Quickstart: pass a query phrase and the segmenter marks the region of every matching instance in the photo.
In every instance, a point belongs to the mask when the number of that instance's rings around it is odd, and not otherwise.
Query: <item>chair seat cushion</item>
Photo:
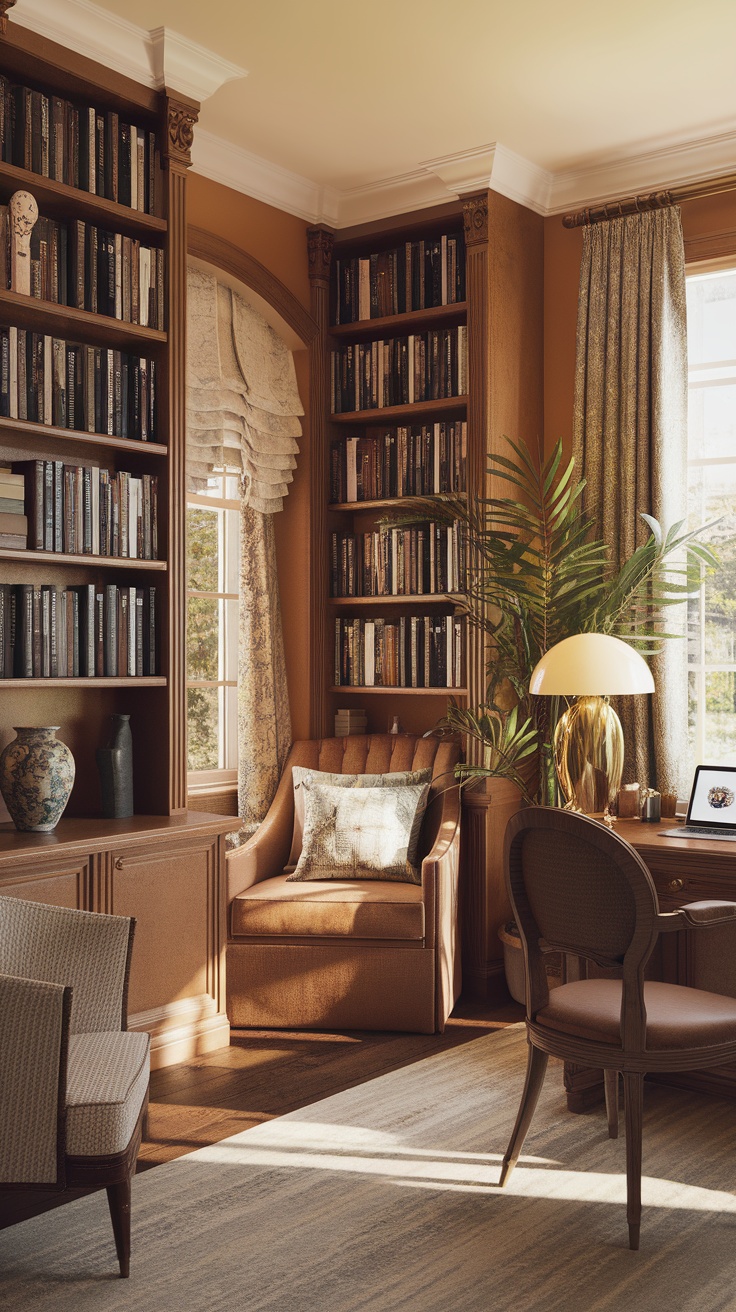
[[[339,880],[291,882],[285,874],[256,883],[233,900],[231,927],[233,936],[274,936],[356,937],[364,939],[419,940],[424,938],[424,909],[421,886],[372,880],[348,881]]]
[[[692,1047],[706,1047],[736,1041],[736,999],[683,986],[653,981],[644,983],[644,998],[647,1015],[646,1050],[676,1050]],[[621,981],[601,979],[580,981],[560,986],[551,991],[548,1005],[537,1013],[536,1020],[542,1026],[581,1038],[608,1044],[620,1044]]]
[[[133,1032],[103,1032],[70,1035],[68,1060],[66,1153],[74,1157],[101,1157],[124,1152],[132,1137],[147,1090],[149,1078],[149,1034]]]

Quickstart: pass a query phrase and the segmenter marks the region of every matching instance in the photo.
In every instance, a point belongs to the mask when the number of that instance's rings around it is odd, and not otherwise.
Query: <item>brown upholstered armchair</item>
[[[442,1030],[460,991],[458,888],[460,802],[452,771],[460,756],[457,743],[407,735],[360,735],[295,742],[268,816],[246,845],[228,854],[229,928],[227,955],[228,1015],[234,1027],[397,1030],[429,1033]],[[421,885],[365,880],[287,882],[284,872],[291,846],[294,815],[292,768],[297,765],[333,773],[380,774],[432,768],[432,788],[420,838]]]

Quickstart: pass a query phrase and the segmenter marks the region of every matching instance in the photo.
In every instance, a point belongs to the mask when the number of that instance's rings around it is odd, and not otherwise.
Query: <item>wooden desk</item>
[[[655,884],[661,911],[670,911],[689,902],[711,899],[736,901],[736,842],[701,839],[663,837],[661,830],[678,826],[683,822],[666,819],[656,824],[634,820],[616,821],[615,832],[633,846],[647,865]],[[684,934],[661,935],[647,970],[647,977],[682,984],[689,984]],[[603,1096],[602,1073],[565,1064],[565,1085],[570,1111],[582,1111]],[[666,1082],[736,1099],[736,1067],[721,1067],[702,1072],[692,1072],[666,1076]],[[736,997],[736,962],[724,961],[720,992]]]

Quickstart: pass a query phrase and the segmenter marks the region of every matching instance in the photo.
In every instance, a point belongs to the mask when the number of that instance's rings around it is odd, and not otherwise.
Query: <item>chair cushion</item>
[[[431,768],[408,771],[398,771],[380,774],[337,773],[317,770],[301,766],[293,766],[292,773],[294,800],[294,823],[291,848],[287,868],[295,868],[301,854],[304,824],[304,782],[308,783],[347,788],[384,787],[396,787],[430,783],[432,776]],[[413,865],[416,861],[416,850],[411,851],[408,858]]]
[[[676,1050],[692,1047],[703,1047],[736,1041],[736,999],[683,986],[653,981],[644,983],[644,998],[647,1015],[646,1050]],[[545,1027],[581,1038],[609,1044],[620,1044],[621,981],[600,979],[575,982],[558,987],[551,991],[548,1005],[537,1013],[536,1021]]]
[[[408,856],[415,852],[429,793],[429,784],[407,785],[396,788],[335,788],[304,781],[301,786],[304,793],[305,818],[302,851],[295,870],[289,877],[293,880],[366,879],[421,883],[421,875]]]
[[[422,940],[424,936],[424,910],[421,887],[402,883],[387,883],[376,881],[339,881],[294,883],[284,874],[255,884],[233,900],[231,914],[231,929],[234,936],[357,937],[363,939]]]
[[[149,1078],[149,1034],[134,1032],[106,1032],[70,1035],[68,1060],[66,1153],[75,1157],[101,1157],[124,1152],[132,1137],[147,1090]]]

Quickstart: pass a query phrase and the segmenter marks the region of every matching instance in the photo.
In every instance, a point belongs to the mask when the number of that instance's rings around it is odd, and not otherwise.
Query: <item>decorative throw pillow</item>
[[[420,884],[421,873],[408,858],[408,852],[415,850],[429,791],[429,784],[405,785],[397,788],[377,787],[346,788],[326,786],[303,781],[305,814],[302,852],[294,872],[287,877],[289,881],[370,879]]]
[[[294,823],[291,850],[286,868],[287,872],[294,870],[301,854],[304,822],[304,795],[302,784],[307,781],[326,786],[345,788],[387,787],[391,788],[430,783],[432,776],[431,768],[409,771],[381,774],[342,774],[320,771],[306,767],[293,766],[292,773],[294,796]],[[416,848],[410,851],[408,858],[413,865],[416,861]]]

